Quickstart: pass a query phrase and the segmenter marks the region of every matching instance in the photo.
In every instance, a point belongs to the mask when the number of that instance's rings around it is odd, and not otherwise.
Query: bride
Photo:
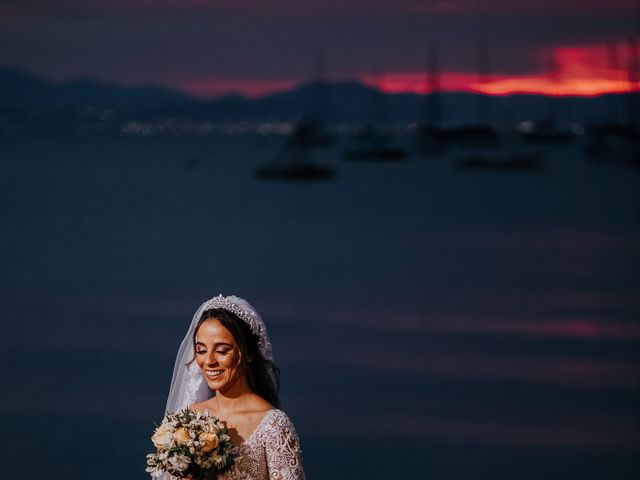
[[[304,480],[304,474],[298,436],[290,418],[279,408],[278,389],[278,371],[273,362],[271,346],[264,323],[257,311],[245,300],[239,297],[218,295],[202,304],[196,312],[177,356],[166,411],[175,411],[188,407],[197,411],[205,411],[226,422],[235,450],[235,464],[216,478],[223,480]]]

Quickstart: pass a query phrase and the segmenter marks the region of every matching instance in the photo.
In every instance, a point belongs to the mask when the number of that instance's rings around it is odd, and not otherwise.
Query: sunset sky
[[[520,92],[590,95],[628,89],[629,38],[640,33],[640,0],[363,0],[283,1],[238,0],[3,0],[0,5],[0,66],[18,67],[57,81],[89,77],[125,85],[157,84],[207,98],[233,92],[253,96],[282,90],[313,78],[313,51],[322,51],[325,60],[325,78],[334,81],[357,79],[379,86],[388,91],[425,92],[425,69],[428,44],[438,45],[442,87],[447,90],[476,90],[497,94]],[[477,39],[483,39],[490,57],[490,74],[484,83],[478,81]],[[555,77],[548,65],[557,64]]]

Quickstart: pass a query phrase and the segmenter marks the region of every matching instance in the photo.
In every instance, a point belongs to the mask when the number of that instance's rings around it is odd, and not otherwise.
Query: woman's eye
[[[202,354],[207,352],[204,350],[199,350],[201,351],[196,351],[197,354]]]
[[[217,350],[217,353],[222,354],[228,354],[229,352],[229,350]]]

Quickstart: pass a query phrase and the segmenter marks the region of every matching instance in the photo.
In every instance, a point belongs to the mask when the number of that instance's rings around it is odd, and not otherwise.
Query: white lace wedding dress
[[[234,466],[229,470],[218,476],[218,480],[303,480],[304,476],[299,439],[292,422],[284,412],[278,409],[270,409],[264,416],[257,427],[243,443],[237,447]]]

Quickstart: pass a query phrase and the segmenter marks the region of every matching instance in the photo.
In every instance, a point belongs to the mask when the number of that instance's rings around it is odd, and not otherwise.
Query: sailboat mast
[[[484,85],[488,83],[490,75],[490,60],[488,50],[484,39],[477,39],[476,48],[478,64],[478,82],[480,85]],[[490,113],[490,107],[489,98],[487,94],[481,91],[478,95],[478,121],[483,124],[489,123]]]
[[[559,80],[558,65],[554,52],[548,50],[547,57],[548,68],[547,66],[549,80],[553,90],[547,95],[547,115],[548,119],[551,124],[556,124],[558,119],[558,106],[556,97]]]
[[[629,57],[628,79],[629,85],[629,92],[628,113],[629,125],[634,131],[637,127],[638,95],[638,80],[640,66],[639,65],[637,39],[634,37],[630,37],[628,41]]]
[[[434,127],[440,126],[441,122],[441,103],[440,92],[441,90],[439,74],[439,62],[438,49],[437,44],[433,43],[428,47],[427,64],[426,106],[426,114],[427,126]]]
[[[327,91],[327,86],[325,77],[326,67],[326,59],[323,51],[317,49],[314,50],[312,55],[313,67],[313,81],[314,89],[312,113],[312,120],[322,122],[326,122],[327,121],[329,105]]]
[[[608,43],[608,62],[611,78],[615,85],[621,80],[619,72],[620,68],[620,62],[618,49],[616,43],[612,41]],[[618,95],[610,95],[609,110],[610,108],[610,121],[616,125],[620,120],[620,105],[618,99]]]

